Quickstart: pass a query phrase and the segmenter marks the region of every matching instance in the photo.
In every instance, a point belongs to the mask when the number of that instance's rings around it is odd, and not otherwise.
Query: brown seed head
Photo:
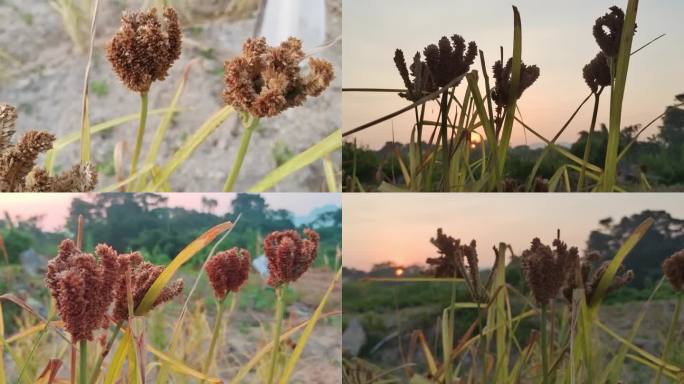
[[[611,85],[611,78],[610,69],[604,53],[600,52],[583,68],[583,76],[585,81],[593,93],[597,94],[599,88],[606,87]]]
[[[97,182],[97,175],[95,167],[91,164],[77,165],[70,170],[56,176],[50,176],[46,169],[35,166],[39,155],[51,149],[55,138],[52,134],[42,131],[28,131],[20,138],[16,144],[11,144],[11,137],[13,133],[17,116],[14,107],[4,104],[0,104],[0,192],[85,192],[93,190]]]
[[[219,300],[223,300],[228,292],[238,292],[240,288],[248,279],[250,267],[251,257],[248,251],[244,249],[239,249],[235,247],[229,250],[217,253],[208,260],[205,267],[209,281],[214,291],[215,295]]]
[[[115,303],[113,311],[113,319],[118,323],[128,320],[129,316],[128,295],[128,289],[129,283],[134,311],[142,301],[145,295],[154,282],[165,268],[144,261],[139,252],[132,252],[134,253],[120,255],[119,271],[115,289]],[[165,302],[169,301],[182,292],[184,284],[181,278],[164,287],[159,295],[153,304],[152,309]]]
[[[605,55],[609,57],[614,57],[618,55],[625,15],[622,9],[616,6],[609,7],[610,12],[598,18],[595,23],[592,31],[597,43]]]
[[[94,332],[104,324],[106,319],[105,315],[113,299],[113,287],[115,283],[118,266],[116,253],[109,247],[100,245],[96,249],[96,254],[99,258],[99,263],[92,254],[82,253],[71,240],[65,240],[60,244],[58,255],[49,261],[45,281],[56,303],[58,312],[65,325],[65,329],[71,334],[74,341],[94,340]]]
[[[455,78],[466,73],[474,61],[477,54],[477,48],[476,43],[471,41],[468,45],[467,52],[464,38],[456,34],[451,37],[451,41],[444,36],[439,40],[438,45],[431,44],[424,49],[424,54],[426,58],[426,63],[434,83],[439,87],[445,86]]]
[[[501,60],[497,60],[493,67],[493,76],[495,79],[495,86],[492,90],[492,99],[495,103],[499,112],[507,105],[510,97],[512,70],[512,58],[511,57],[503,67]],[[540,74],[540,69],[535,65],[528,66],[521,62],[519,84],[516,99],[520,98],[523,92],[537,80]]]
[[[146,11],[124,13],[121,20],[121,26],[108,44],[106,54],[116,73],[125,85],[131,90],[142,93],[148,91],[153,81],[163,80],[167,75],[172,63],[179,58],[181,51],[181,29],[176,11],[171,7],[163,9],[163,21],[158,18],[156,8],[152,8]]]
[[[318,233],[308,228],[303,231],[307,235],[307,239],[301,239],[298,233],[293,230],[271,232],[264,240],[264,251],[268,261],[269,277],[268,284],[274,288],[297,280],[302,274],[306,272],[316,258],[320,237]]]
[[[539,305],[544,305],[557,296],[564,282],[567,278],[568,274],[573,272],[575,267],[579,262],[578,248],[574,247],[568,249],[566,244],[556,238],[553,243],[554,249],[541,243],[541,241],[536,237],[532,242],[530,249],[523,251],[521,258],[522,266],[526,281],[536,300]]]
[[[664,273],[666,277],[676,292],[684,292],[684,250],[680,250],[669,257],[663,262],[662,267]]]
[[[264,38],[249,39],[244,43],[241,55],[225,62],[224,69],[225,73],[224,78],[225,86],[223,94],[224,102],[243,112],[247,112],[256,117],[274,116],[288,108],[302,105],[307,96],[318,96],[326,89],[334,77],[332,65],[326,61],[313,58],[309,59],[309,72],[306,76],[302,76],[300,63],[305,57],[300,40],[291,37],[276,48],[268,46]]]

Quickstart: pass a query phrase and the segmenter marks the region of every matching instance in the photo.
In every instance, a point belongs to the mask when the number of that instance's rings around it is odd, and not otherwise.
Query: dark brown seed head
[[[593,93],[597,94],[599,88],[606,87],[611,85],[611,78],[610,69],[604,53],[600,52],[583,68],[583,76],[585,81]]]
[[[137,308],[152,285],[162,272],[165,267],[155,265],[145,261],[144,262],[141,254],[137,252],[127,254],[123,254],[118,257],[120,261],[117,280],[115,288],[115,300],[113,312],[114,321],[118,323],[128,320],[129,316],[128,290],[130,286],[132,298],[133,309]],[[180,294],[183,290],[184,284],[182,279],[178,279],[165,286],[153,304],[151,309],[155,308],[165,302],[169,301]]]
[[[492,90],[492,99],[495,103],[499,111],[503,109],[508,103],[511,89],[512,65],[512,58],[509,59],[504,67],[501,60],[497,60],[493,67],[493,76],[495,80],[495,86]],[[535,65],[528,66],[521,62],[520,73],[520,79],[517,93],[515,97],[519,99],[524,91],[534,83],[538,78],[540,74],[539,68]]]
[[[565,282],[562,293],[567,302],[571,305],[572,301],[573,290],[580,288],[584,289],[587,304],[591,304],[592,298],[598,287],[601,279],[604,275],[610,263],[607,261],[601,264],[598,268],[594,269],[594,265],[600,258],[600,254],[592,251],[580,259],[578,264],[573,266],[566,276]],[[625,270],[624,266],[620,266],[614,277],[613,281],[606,293],[613,292],[623,287],[632,281],[635,273],[631,270]]]
[[[225,73],[224,78],[225,86],[223,94],[224,102],[243,112],[247,112],[256,117],[274,116],[288,108],[302,105],[308,96],[317,97],[327,88],[334,77],[332,65],[328,61],[312,58],[308,59],[309,73],[304,77],[300,68],[300,63],[305,57],[300,40],[291,37],[276,48],[268,46],[264,38],[249,39],[244,43],[241,55],[225,62],[224,69]]]
[[[536,300],[539,305],[543,305],[547,304],[557,296],[564,282],[567,278],[568,274],[572,272],[579,261],[578,249],[575,247],[568,249],[566,244],[557,239],[553,243],[554,249],[541,243],[541,241],[536,237],[532,242],[530,249],[524,251],[521,257],[521,260],[526,281]]]
[[[45,280],[46,284],[55,300],[60,317],[65,324],[65,329],[71,334],[74,341],[94,340],[94,332],[107,322],[105,315],[113,299],[113,288],[116,280],[118,269],[117,255],[110,247],[100,245],[96,249],[96,254],[99,258],[99,263],[92,254],[82,253],[71,240],[64,240],[60,245],[58,255],[49,262]]]
[[[675,253],[669,257],[663,262],[662,267],[664,273],[666,277],[676,292],[684,292],[684,249]]]
[[[597,43],[603,52],[608,57],[614,57],[618,55],[620,44],[625,16],[625,15],[622,9],[616,6],[611,6],[609,12],[597,19],[592,30],[594,36]]]
[[[424,49],[424,54],[426,58],[426,63],[435,84],[439,87],[445,86],[454,79],[466,73],[474,61],[477,54],[477,47],[475,42],[469,42],[466,52],[465,40],[462,36],[454,34],[451,38],[451,42],[447,37],[443,36],[439,41],[437,45],[432,44]]]
[[[121,20],[121,26],[107,46],[107,56],[112,65],[115,72],[126,86],[130,89],[137,92],[147,92],[153,81],[163,80],[167,75],[172,63],[179,58],[181,51],[181,29],[176,11],[172,8],[165,8],[163,12],[163,20],[158,19],[156,7],[145,11],[124,13]]]
[[[309,269],[317,255],[317,253],[320,237],[318,233],[308,228],[303,231],[307,235],[307,239],[302,239],[296,231],[292,230],[271,232],[264,240],[264,251],[268,261],[269,277],[268,284],[274,288],[297,280],[304,273]]]
[[[214,291],[215,295],[219,300],[223,300],[228,292],[238,292],[240,288],[248,279],[250,267],[251,257],[248,251],[244,249],[232,248],[232,249],[214,254],[207,262],[205,268],[210,283]]]
[[[46,170],[35,165],[39,155],[51,149],[55,138],[52,134],[42,131],[29,131],[22,136],[15,145],[10,142],[13,134],[17,117],[14,107],[4,104],[0,104],[0,192],[85,192],[93,190],[97,182],[97,175],[95,167],[88,163],[74,166],[71,170],[52,177]]]

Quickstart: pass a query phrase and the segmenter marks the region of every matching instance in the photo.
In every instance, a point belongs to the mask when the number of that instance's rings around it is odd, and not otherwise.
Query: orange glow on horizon
[[[400,267],[395,270],[395,276],[397,277],[401,277],[404,273],[404,269]]]

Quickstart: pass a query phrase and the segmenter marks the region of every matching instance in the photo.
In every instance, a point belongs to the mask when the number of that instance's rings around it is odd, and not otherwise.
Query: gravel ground
[[[59,137],[80,129],[81,97],[87,54],[79,53],[65,31],[60,17],[45,0],[0,0],[0,54],[10,55],[13,59],[0,59],[0,100],[17,106],[19,112],[18,133],[31,129],[47,130]],[[191,21],[184,23],[184,40],[181,58],[174,64],[167,79],[153,84],[150,93],[150,108],[163,108],[170,102],[186,64],[194,59],[198,59],[190,70],[189,82],[178,104],[184,110],[175,117],[161,148],[159,163],[164,162],[203,121],[221,107],[223,61],[239,53],[243,41],[251,35],[255,27],[254,11],[243,17],[216,11],[217,7],[226,8],[227,1],[193,0]],[[287,147],[294,155],[311,146],[340,127],[341,109],[341,46],[340,42],[315,54],[332,62],[338,75],[329,89],[321,96],[296,109],[291,109],[276,117],[263,120],[259,129],[254,135],[236,187],[238,191],[245,190],[277,166],[272,150],[277,147]],[[139,96],[124,87],[114,75],[104,53],[105,44],[118,27],[125,1],[100,1],[91,77],[90,116],[93,124],[137,112],[139,108]],[[234,115],[211,135],[170,179],[172,191],[220,191],[237,151],[241,129]],[[105,133],[95,134],[92,139],[93,160],[98,163],[102,174],[99,189],[113,183],[113,151],[117,142],[126,141],[129,148],[133,146],[137,122],[130,122]],[[324,187],[323,165],[318,162],[287,178],[275,187],[275,191],[321,191]],[[328,41],[341,36],[341,0],[328,0]],[[60,152],[56,162],[58,168],[66,168],[80,159],[79,147],[76,142]],[[151,116],[148,120],[143,156],[159,121],[159,116]],[[337,165],[341,161],[339,151],[332,157]],[[138,8],[140,2],[128,1]]]

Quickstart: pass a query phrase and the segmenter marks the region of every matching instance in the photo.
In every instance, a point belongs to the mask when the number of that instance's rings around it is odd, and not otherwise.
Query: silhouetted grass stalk
[[[613,75],[613,81],[611,89],[608,141],[606,149],[606,155],[603,175],[600,186],[600,191],[605,192],[611,192],[616,182],[621,124],[622,107],[631,52],[631,47],[635,29],[638,0],[629,0],[628,3],[621,35],[620,46],[617,59],[612,62],[616,65],[611,65],[611,71]]]
[[[542,364],[542,384],[549,384],[549,366],[548,359],[549,345],[548,340],[547,321],[548,323],[547,314],[547,304],[542,304],[540,308],[540,320],[541,322],[540,326],[541,340],[540,348]]]
[[[587,137],[587,141],[585,146],[582,165],[577,187],[578,192],[582,191],[584,187],[586,172],[586,166],[589,161],[590,154],[591,148],[591,142],[592,138],[595,128],[600,101],[600,95],[603,89],[603,87],[598,93],[594,95],[594,105],[590,127]]]

